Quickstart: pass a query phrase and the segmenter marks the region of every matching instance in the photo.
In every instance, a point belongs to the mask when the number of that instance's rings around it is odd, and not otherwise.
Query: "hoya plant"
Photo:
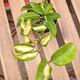
[[[45,0],[44,0],[39,3],[31,2],[22,7],[21,11],[25,11],[25,13],[21,14],[18,19],[18,25],[20,29],[20,36],[21,34],[23,38],[23,42],[22,43],[18,43],[14,45],[15,51],[14,55],[16,58],[16,59],[24,61],[29,61],[33,59],[39,54],[39,50],[36,48],[35,44],[39,44],[44,47],[48,46],[48,43],[53,39],[54,39],[55,36],[56,38],[57,31],[56,22],[59,17],[60,19],[60,14],[56,12],[55,11],[52,4]],[[52,63],[58,66],[63,66],[67,64],[72,61],[72,60],[74,57],[76,53],[76,49],[75,45],[71,42],[69,42],[67,43],[62,46],[56,51],[54,53],[52,52],[53,53],[49,62],[44,58],[45,59],[41,59],[41,61],[38,66],[35,80],[49,80],[50,76],[51,78],[51,73],[52,69],[49,64],[49,63],[53,62]],[[31,31],[33,31],[39,34],[40,37],[37,39],[36,40],[32,39],[33,38],[29,36]]]

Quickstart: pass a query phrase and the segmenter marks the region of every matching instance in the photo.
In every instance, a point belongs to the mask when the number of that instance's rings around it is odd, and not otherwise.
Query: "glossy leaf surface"
[[[38,3],[31,2],[30,5],[33,11],[34,11],[39,14],[43,14],[43,11],[41,7]]]
[[[51,18],[52,17],[46,16],[46,24],[45,24],[49,30],[51,32],[52,36],[56,36],[57,32],[56,24],[54,22]]]
[[[51,19],[52,17],[52,20],[56,20],[61,17],[59,13],[55,12],[52,12],[48,13],[45,15],[50,16]]]
[[[72,61],[72,60],[75,56],[76,52],[76,46],[75,48],[74,44],[70,43],[68,43],[66,44],[61,47],[52,55],[51,59],[53,63],[59,66],[62,66],[67,64]]]

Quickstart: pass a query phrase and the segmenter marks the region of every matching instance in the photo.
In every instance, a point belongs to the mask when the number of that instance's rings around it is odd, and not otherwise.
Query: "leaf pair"
[[[31,29],[30,21],[29,19],[25,25],[25,23],[22,17],[21,26],[20,24],[21,29],[21,33],[22,35],[27,36],[29,33]]]
[[[66,44],[61,47],[54,53],[53,54],[51,58],[51,61],[58,66],[63,66],[67,64],[72,61],[73,57],[74,58],[76,52],[76,48],[72,43],[68,43]],[[36,80],[49,80],[49,79],[51,75],[51,69],[52,71],[51,67],[50,67],[48,62],[44,59],[43,58],[38,66],[37,72],[36,75]]]
[[[31,52],[27,53],[27,52],[23,54],[24,53],[16,53],[16,51],[13,55],[17,58],[16,59],[24,61],[29,61],[33,59],[37,56],[38,52],[36,51]]]
[[[27,61],[31,60],[35,58],[37,56],[38,52],[37,50],[34,50],[34,46],[30,44],[22,43],[21,44],[17,44],[14,46],[15,50],[14,56],[18,59],[20,60]]]
[[[20,22],[23,17],[24,21],[27,21],[29,18],[31,21],[36,20],[34,21],[39,20],[40,20],[39,23],[39,25],[41,21],[42,22],[41,19],[42,20],[43,19],[43,23],[42,24],[44,25],[44,21],[45,23],[45,27],[46,25],[45,30],[44,27],[40,26],[41,27],[37,26],[39,27],[33,27],[34,30],[39,32],[44,31],[46,30],[46,26],[47,27],[51,33],[51,35],[55,37],[57,33],[57,30],[56,25],[54,21],[58,19],[59,17],[60,19],[60,14],[53,11],[53,5],[52,4],[45,1],[43,1],[40,3],[31,2],[22,8],[22,10],[25,10],[29,8],[30,11],[21,15],[18,19],[18,23],[20,23]],[[43,31],[42,29],[43,27]],[[23,30],[22,31],[23,33]]]

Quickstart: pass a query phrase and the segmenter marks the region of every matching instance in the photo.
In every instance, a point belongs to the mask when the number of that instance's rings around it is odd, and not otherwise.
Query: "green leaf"
[[[40,44],[45,47],[46,47],[48,43],[51,39],[51,34],[49,34],[42,36],[42,38],[40,40]]]
[[[49,3],[45,1],[47,1],[47,0],[44,1],[45,0],[42,0],[42,3],[41,1],[40,5],[44,13],[45,11],[46,5]]]
[[[37,13],[33,12],[25,12],[27,13],[23,13],[20,17],[19,15],[18,22],[18,24],[19,26],[22,20],[23,17],[24,21],[27,21],[29,19],[34,19],[40,17]]]
[[[41,7],[38,3],[31,2],[30,5],[33,11],[34,11],[39,14],[43,14],[43,11]]]
[[[21,28],[20,33],[22,35],[24,35],[24,29]]]
[[[25,43],[19,43],[21,44],[16,44],[14,45],[15,51],[21,53],[30,52],[34,49],[33,46],[33,45]]]
[[[45,24],[51,33],[52,36],[56,36],[57,32],[56,24],[54,22],[51,17],[47,16],[46,17],[46,23]]]
[[[22,7],[21,11],[28,10],[26,11],[31,10],[31,8],[30,4],[26,4],[26,5]]]
[[[52,9],[53,11],[53,5],[50,3],[48,3],[45,8],[45,14],[49,13]]]
[[[51,71],[52,71],[51,67],[50,67],[45,59],[42,59],[39,65],[38,66],[36,77],[36,80],[49,80],[49,79],[51,76]]]
[[[68,43],[66,44],[61,47],[52,55],[51,59],[53,63],[59,66],[62,66],[67,64],[72,61],[72,60],[74,57],[76,53],[76,48],[74,44],[72,43]]]
[[[34,59],[37,55],[39,53],[36,51],[32,51],[34,52],[30,52],[20,53],[15,52],[13,55],[15,56],[15,58],[20,60],[27,61]]]
[[[52,13],[48,13],[45,15],[50,16],[51,19],[52,17],[52,20],[56,20],[61,17],[59,13],[55,12],[50,12]]]
[[[22,19],[19,19],[17,23],[17,26],[20,27],[21,27],[21,23],[23,19],[24,22],[25,23],[26,23],[28,19],[25,19],[25,21],[23,17]],[[23,24],[23,23],[22,22],[22,24]]]

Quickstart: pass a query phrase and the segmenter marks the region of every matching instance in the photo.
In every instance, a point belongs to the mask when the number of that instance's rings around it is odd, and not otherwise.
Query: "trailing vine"
[[[46,0],[42,0],[41,3],[39,3],[31,2],[22,7],[21,11],[26,11],[26,12],[20,15],[18,19],[18,25],[20,29],[20,33],[23,37],[23,39],[24,39],[22,43],[18,43],[14,45],[15,51],[14,55],[16,58],[17,59],[25,61],[29,61],[33,59],[37,56],[38,53],[39,55],[39,51],[35,46],[35,44],[39,44],[45,47],[47,46],[50,41],[55,38],[57,33],[56,20],[61,17],[60,14],[54,11],[53,5]],[[39,63],[37,71],[35,80],[48,80],[50,78],[52,69],[49,64],[50,63],[52,62],[53,63],[58,66],[63,66],[67,64],[72,61],[72,60],[74,57],[76,52],[76,48],[74,44],[70,42],[68,43],[67,43],[62,46],[56,51],[52,54],[50,61],[48,63],[46,59],[41,59],[41,62]],[[32,39],[29,35],[31,31],[35,31],[36,32],[40,35],[39,39],[33,40],[35,39]]]

